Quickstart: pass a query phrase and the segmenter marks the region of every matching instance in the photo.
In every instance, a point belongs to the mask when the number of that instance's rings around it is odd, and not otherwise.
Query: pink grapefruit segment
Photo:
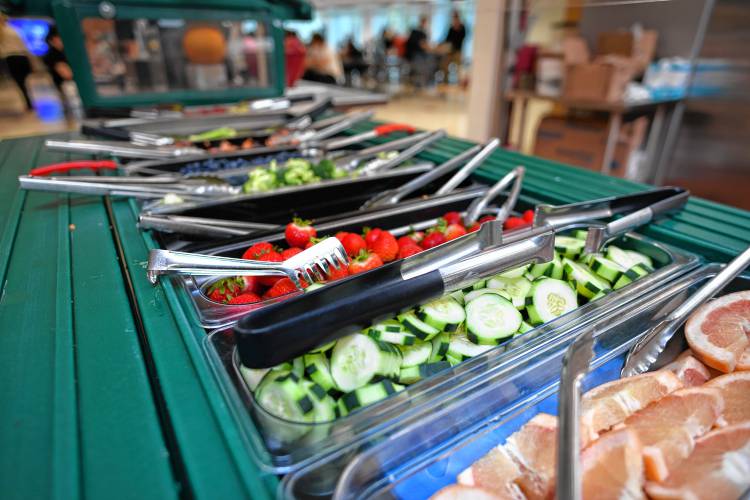
[[[674,373],[680,380],[684,387],[689,387],[700,386],[710,379],[711,375],[707,367],[692,355],[689,349],[671,363],[663,367],[664,370],[668,370]]]
[[[487,490],[477,487],[455,484],[443,488],[434,494],[431,498],[431,500],[504,500],[512,497],[505,497],[499,496]]]
[[[746,422],[750,422],[750,372],[735,372],[735,373],[723,375],[708,382],[705,387],[715,388],[721,391],[724,401],[724,410],[722,414],[722,419],[717,424],[721,426],[738,424]]]
[[[502,445],[493,449],[458,476],[458,484],[468,487],[475,487],[491,493],[499,498],[508,499],[520,499],[524,497],[519,488],[514,482],[521,474],[519,467]]]
[[[556,466],[557,432],[558,428],[556,417],[548,414],[540,413],[535,416],[518,431],[507,439],[505,447],[520,465],[521,475],[517,478],[516,482],[528,500],[549,498],[554,495]]]
[[[747,358],[741,358],[750,345],[748,337],[750,333],[750,291],[743,291],[726,295],[706,303],[697,309],[687,322],[685,328],[685,335],[691,349],[700,360],[707,365],[725,373],[733,372],[738,366],[747,367]]]
[[[594,442],[581,453],[582,466],[582,497],[586,500],[634,499],[646,498],[642,489],[644,480],[643,471],[642,448],[637,435],[634,431],[626,428],[608,432]]]

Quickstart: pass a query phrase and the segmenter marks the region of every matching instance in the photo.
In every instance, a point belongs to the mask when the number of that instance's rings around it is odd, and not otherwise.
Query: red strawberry
[[[260,242],[253,245],[246,250],[242,256],[243,259],[256,260],[262,255],[274,251],[273,244],[266,242]]]
[[[418,245],[424,239],[425,235],[426,234],[422,231],[415,231],[409,234],[409,235]]]
[[[335,236],[339,241],[343,242],[344,237],[350,233],[343,231],[341,231],[337,233],[336,232]]]
[[[281,278],[264,294],[263,298],[266,299],[279,297],[293,292],[297,290],[297,289],[293,282],[288,278]]]
[[[390,233],[386,231],[382,231],[374,242],[370,246],[370,250],[379,256],[383,262],[389,262],[393,260],[397,257],[399,250],[399,246],[394,236]]]
[[[406,235],[399,238],[397,241],[399,248],[406,246],[416,245],[418,243],[410,236]]]
[[[241,286],[240,282],[245,283],[240,279],[236,278],[226,278],[219,280],[211,285],[208,290],[208,295],[210,299],[216,302],[225,303],[241,293]]]
[[[368,248],[371,248],[371,246],[378,237],[383,230],[376,228],[373,229],[365,228],[364,237]]]
[[[465,235],[467,232],[465,228],[460,224],[450,223],[446,229],[443,233],[447,241],[449,241]]]
[[[423,251],[418,245],[414,244],[402,246],[399,250],[398,258],[401,259],[409,257]]]
[[[330,272],[327,277],[327,281],[333,281],[347,277],[350,274],[347,266],[342,266],[341,268],[337,269],[332,267]]]
[[[240,286],[242,293],[254,293],[258,292],[261,285],[259,277],[255,276],[242,276],[238,278],[238,282]]]
[[[435,231],[428,234],[424,238],[421,243],[421,247],[425,250],[439,245],[447,241],[445,237],[442,232]]]
[[[243,293],[235,297],[234,297],[228,301],[228,304],[247,304],[259,302],[261,301],[261,297],[260,297],[254,293]]]
[[[311,237],[307,244],[304,247],[304,249],[307,249],[322,241],[328,237],[317,238],[315,237]]]
[[[489,221],[495,220],[495,216],[489,215],[481,217],[478,221],[480,225],[481,224],[482,224]]]
[[[260,256],[259,256],[257,260],[269,262],[281,262],[284,260],[281,254],[273,250]],[[282,278],[275,276],[262,276],[258,278],[259,283],[265,286],[272,286]]]
[[[523,212],[522,217],[526,222],[530,224],[533,223],[534,219],[535,211],[530,209]]]
[[[350,274],[357,274],[382,266],[384,261],[375,253],[368,252],[367,250],[363,250],[357,257],[350,262],[348,270]]]
[[[282,260],[286,260],[304,251],[300,248],[294,247],[292,247],[285,250],[281,253]]]
[[[359,254],[360,251],[367,248],[367,244],[364,238],[362,238],[359,234],[353,233],[347,233],[344,238],[340,240],[348,256],[353,257]]]
[[[460,213],[455,211],[451,211],[453,212],[447,212],[447,213],[443,215],[443,219],[445,219],[448,225],[449,224],[463,224],[462,218]]]
[[[476,222],[473,224],[468,228],[467,227],[467,232],[472,233],[470,232],[474,232],[480,229],[480,223],[478,222]]]
[[[317,233],[314,227],[310,226],[310,221],[306,221],[295,217],[292,222],[287,225],[285,231],[285,238],[290,246],[295,247],[304,248],[311,238],[316,236]]]
[[[530,225],[523,218],[519,217],[508,217],[504,223],[503,226],[505,230],[510,230]]]

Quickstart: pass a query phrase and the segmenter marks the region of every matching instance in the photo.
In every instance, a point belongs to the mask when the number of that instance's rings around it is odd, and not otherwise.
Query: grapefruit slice
[[[720,389],[724,400],[724,409],[721,420],[717,423],[720,426],[733,425],[746,422],[750,422],[750,372],[738,372],[730,374],[722,375],[708,382],[705,386]]]
[[[605,434],[594,442],[581,453],[582,466],[582,498],[588,500],[629,499],[638,499],[645,498],[643,491],[643,462],[641,458],[642,449],[636,433],[628,428],[623,428]]]
[[[649,496],[656,499],[713,499],[717,500],[738,498],[750,485],[750,422],[713,431],[698,439],[691,455],[672,471],[667,480],[660,483],[650,482],[646,483],[646,490]]]
[[[463,485],[455,484],[443,488],[434,494],[431,498],[431,500],[503,500],[507,498],[515,500],[515,497],[501,497],[481,488]]]
[[[750,371],[750,348],[748,346],[742,354],[739,359],[735,370],[742,371]]]
[[[750,291],[743,291],[726,295],[700,306],[688,320],[685,327],[685,336],[690,347],[697,357],[705,364],[725,373],[734,371],[741,357],[750,344],[748,337],[750,333]]]
[[[693,387],[676,391],[655,402],[626,419],[624,425],[635,432],[643,448],[643,456],[646,479],[656,481],[664,481],[671,470],[689,456],[693,449],[694,439],[703,435],[709,431],[720,416],[723,408],[723,399],[719,390],[714,388]]]
[[[524,498],[523,494],[514,482],[521,474],[519,467],[503,446],[498,446],[461,473],[458,477],[458,484],[469,487],[476,487],[496,495],[500,498]]]
[[[527,422],[522,428],[507,439],[505,447],[519,464],[521,473],[516,482],[528,500],[537,499],[546,499],[554,496],[556,466],[557,432],[557,418],[548,414],[540,413]]]
[[[597,387],[587,392],[582,399],[581,410],[581,438],[583,446],[597,438],[600,432],[605,431],[622,422],[629,416],[653,402],[674,391],[681,388],[682,384],[675,374],[670,371],[660,370],[631,377],[615,380]]]
[[[691,351],[687,350],[671,363],[663,367],[664,370],[668,370],[674,373],[680,380],[684,387],[692,387],[702,385],[710,379],[711,375],[707,367],[692,355]]]

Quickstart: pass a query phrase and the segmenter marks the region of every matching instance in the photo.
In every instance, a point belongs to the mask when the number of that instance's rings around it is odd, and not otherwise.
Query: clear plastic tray
[[[534,357],[513,365],[508,364],[485,375],[483,383],[477,384],[475,390],[463,393],[461,398],[451,397],[449,402],[431,412],[412,425],[401,425],[397,431],[352,459],[341,476],[335,491],[334,499],[405,498],[412,500],[428,498],[444,486],[455,483],[458,474],[499,444],[539,412],[557,414],[557,394],[564,344],[562,340],[557,345]],[[603,329],[596,339],[591,370],[584,379],[584,390],[618,378],[628,349],[663,317],[673,310],[721,268],[713,264],[699,269],[648,294],[641,295],[631,303],[599,321]],[[325,473],[336,457],[330,457],[287,476],[282,483],[284,497],[302,497],[308,488],[311,481]],[[750,289],[750,275],[743,275],[728,285],[720,294]],[[585,329],[580,325],[566,332],[566,338],[571,340]],[[674,342],[685,342],[680,331],[674,338]]]
[[[573,311],[493,349],[439,374],[415,384],[385,400],[330,423],[312,424],[293,423],[274,417],[256,405],[239,372],[239,362],[232,331],[228,329],[212,332],[205,341],[205,347],[228,402],[236,417],[249,451],[262,469],[277,473],[285,473],[304,467],[326,455],[333,454],[339,457],[311,488],[319,493],[331,493],[335,479],[358,448],[398,432],[406,425],[422,418],[454,398],[461,398],[471,394],[489,378],[521,368],[541,352],[550,349],[562,349],[571,338],[570,330],[600,318],[612,315],[616,309],[694,268],[698,263],[696,256],[683,253],[638,235],[630,234],[618,240],[617,244],[650,255],[658,265],[657,271],[597,301],[584,305]],[[540,385],[529,377],[532,389],[536,390]]]

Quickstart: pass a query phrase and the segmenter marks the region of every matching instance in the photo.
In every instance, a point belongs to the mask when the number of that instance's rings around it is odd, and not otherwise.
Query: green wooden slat
[[[71,276],[74,292],[77,379],[79,396],[83,493],[87,498],[176,498],[178,493],[170,466],[168,451],[165,445],[133,319],[108,223],[107,214],[100,197],[71,196],[71,222],[76,228],[70,232],[72,257]]]

